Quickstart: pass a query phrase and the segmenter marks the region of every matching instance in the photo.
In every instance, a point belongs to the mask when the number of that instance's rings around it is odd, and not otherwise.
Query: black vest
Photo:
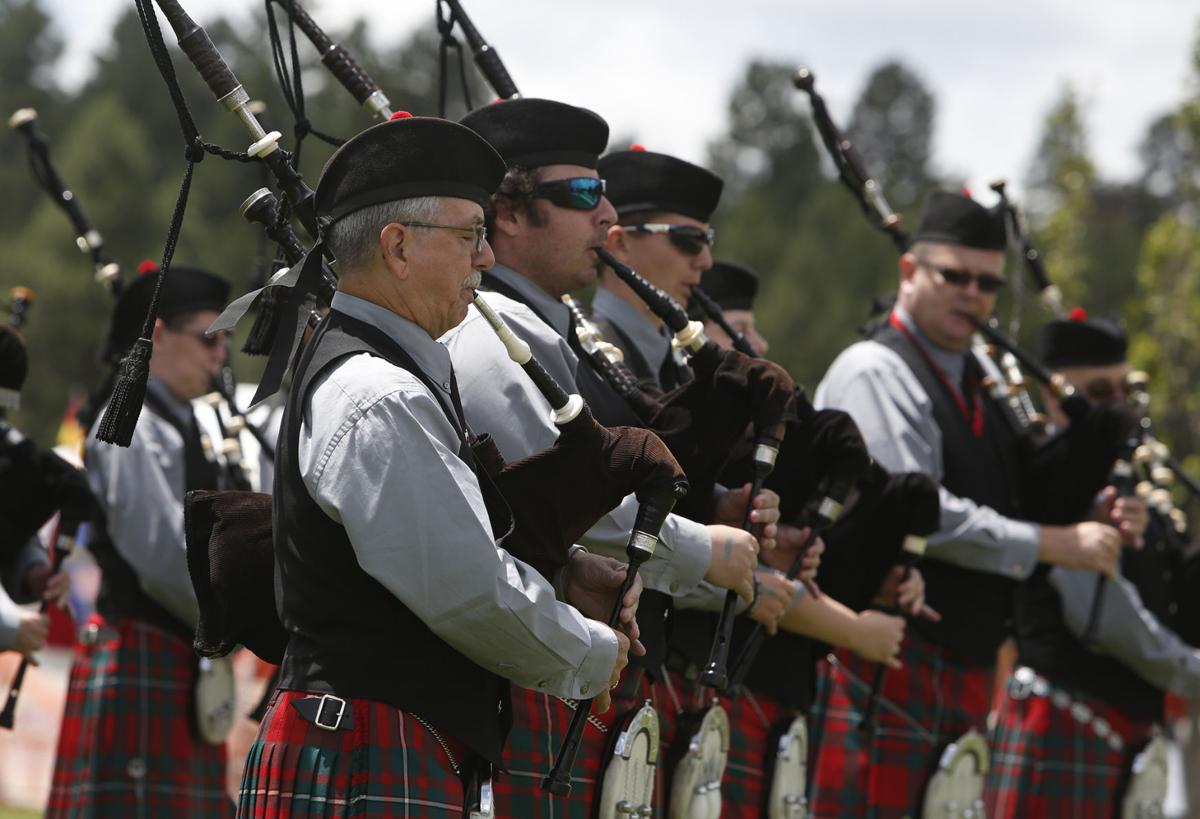
[[[644,427],[629,405],[594,368],[590,357],[582,350],[575,334],[573,321],[565,339],[579,360],[575,386],[598,422],[605,426],[622,426]],[[646,656],[638,657],[631,654],[629,658],[631,667],[643,669],[655,679],[666,659],[668,621],[671,617],[672,605],[670,596],[647,588],[641,595],[637,616],[640,632],[640,639],[646,649]],[[522,294],[493,275],[485,272],[482,277],[485,289],[501,294],[526,305],[549,327],[553,328],[554,324],[537,306],[526,301]]]
[[[1040,566],[1031,579],[1020,587],[1017,594],[1016,627],[1020,662],[1033,668],[1059,686],[1079,690],[1118,708],[1132,718],[1157,722],[1163,719],[1164,694],[1114,658],[1089,651],[1063,622],[1061,599],[1048,580],[1049,566]],[[1177,577],[1180,566],[1180,550],[1170,543],[1159,518],[1153,514],[1145,536],[1145,548],[1139,551],[1122,550],[1121,574],[1137,588],[1145,607],[1167,627],[1178,630]]]
[[[97,510],[93,528],[96,534],[88,548],[102,571],[102,580],[97,602],[97,612],[111,623],[127,618],[154,625],[178,636],[190,644],[194,635],[191,625],[183,623],[143,591],[136,571],[117,550],[108,532],[104,513]],[[178,419],[154,392],[146,392],[145,408],[173,427],[182,437],[185,480],[184,492],[199,489],[209,490],[219,488],[219,467],[205,456],[197,427],[189,428]]]
[[[298,362],[282,423],[273,508],[276,562],[275,593],[280,620],[291,635],[281,667],[280,688],[384,702],[428,720],[498,766],[510,721],[509,682],[480,667],[437,636],[386,588],[360,568],[344,528],[325,514],[311,497],[303,483],[297,461],[304,402],[314,378],[348,355],[365,352],[379,357],[419,378],[441,402],[444,411],[463,439],[460,456],[474,468],[462,423],[433,383],[406,352],[382,331],[334,310],[323,321]]]
[[[909,338],[889,325],[879,329],[872,339],[897,353],[911,369],[933,404],[933,418],[942,433],[943,486],[950,492],[989,507],[1006,516],[1019,517],[1019,441],[1000,408],[986,393],[982,395],[983,433],[977,438],[951,393]],[[980,664],[992,665],[997,649],[1010,631],[1016,582],[1001,575],[962,568],[934,559],[925,559],[920,568],[926,582],[926,602],[943,616],[939,624],[916,618],[910,625],[917,633]],[[967,355],[968,375],[978,381],[982,375],[974,355]]]

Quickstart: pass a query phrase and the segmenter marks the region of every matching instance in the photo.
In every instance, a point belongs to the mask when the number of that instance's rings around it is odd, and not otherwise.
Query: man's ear
[[[622,225],[613,224],[608,230],[606,240],[607,249],[615,256],[622,261],[628,261],[629,249],[629,235]]]
[[[496,233],[508,237],[518,236],[524,229],[526,217],[514,204],[511,199],[504,196],[496,196],[493,201],[494,217],[491,230]]]
[[[919,263],[916,256],[910,252],[906,252],[900,256],[898,264],[901,281],[910,281],[919,266]]]
[[[156,318],[152,333],[151,342],[156,345],[159,344],[167,330],[164,320],[160,318]]]
[[[379,236],[379,249],[384,263],[387,268],[402,279],[407,278],[408,255],[410,251],[413,234],[409,228],[401,223],[391,222],[383,227]]]

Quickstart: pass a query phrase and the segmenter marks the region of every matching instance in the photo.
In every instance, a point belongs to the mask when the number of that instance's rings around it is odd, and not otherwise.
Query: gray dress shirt
[[[1188,698],[1200,697],[1200,649],[1187,644],[1146,609],[1135,586],[1123,577],[1116,577],[1106,585],[1105,600],[1096,637],[1096,650],[1113,657],[1152,685]],[[1049,573],[1050,583],[1061,596],[1064,621],[1071,633],[1082,639],[1090,615],[1097,574],[1093,571],[1056,566]]]
[[[443,408],[450,406],[451,370],[450,353],[419,327],[385,308],[340,292],[333,299],[333,308],[377,327],[402,347],[440,388],[434,396],[415,375],[367,353],[350,356],[316,378],[306,399],[297,460],[305,486],[322,510],[345,528],[360,565],[446,642],[481,666],[524,686],[571,698],[590,696],[606,685],[616,659],[617,639],[606,625],[584,618],[576,609],[555,599],[554,588],[534,570],[511,556],[494,540],[478,482],[470,467],[459,458],[460,438]]]
[[[593,316],[598,320],[615,327],[623,333],[636,348],[636,352],[651,367],[651,375],[657,380],[663,366],[672,352],[671,337],[666,327],[660,323],[657,326],[631,304],[603,287],[598,287],[591,306]],[[609,343],[617,343],[618,339],[608,338]]]
[[[932,416],[932,402],[907,364],[893,350],[872,340],[857,342],[838,356],[815,391],[814,406],[848,411],[857,424],[872,456],[890,472],[924,472],[940,482],[943,478],[942,435]],[[1017,580],[1027,578],[1036,566],[1041,528],[1036,524],[1005,517],[989,507],[951,493],[944,486],[940,488],[941,529],[929,539],[926,557],[962,567],[998,574]],[[967,354],[943,350],[927,339],[899,307],[896,312],[953,383],[960,383]]]
[[[198,608],[187,567],[183,521],[183,498],[185,490],[184,443],[176,428],[147,407],[138,421],[129,447],[118,447],[96,441],[94,426],[85,444],[87,470],[89,483],[106,516],[108,531],[117,551],[134,570],[145,593],[183,623],[194,626],[198,620]],[[190,421],[189,404],[174,397],[162,382],[151,376],[146,389],[156,394],[186,426]]]
[[[552,421],[549,404],[518,365],[512,362],[492,329],[473,306],[464,322],[442,337],[452,356],[468,424],[478,433],[490,433],[506,460],[517,460],[551,447],[559,434]],[[490,271],[537,306],[552,321],[549,325],[526,305],[496,293],[483,294],[487,302],[531,348],[534,356],[567,392],[577,391],[576,374],[580,362],[564,338],[571,326],[568,308],[528,279],[499,264]],[[711,541],[705,526],[671,514],[664,525],[654,557],[643,566],[640,573],[647,588],[678,595],[696,586],[707,572],[711,557]],[[596,552],[623,559],[638,506],[632,494],[580,539],[583,545]]]

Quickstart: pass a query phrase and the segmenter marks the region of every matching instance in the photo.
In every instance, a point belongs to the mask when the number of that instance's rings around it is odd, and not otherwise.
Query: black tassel
[[[121,362],[118,377],[112,393],[112,398],[99,425],[96,436],[100,441],[126,447],[130,445],[135,428],[141,412],[146,393],[153,342],[145,338],[139,338]]]
[[[254,323],[244,343],[241,351],[247,354],[259,356],[268,354],[279,325],[280,313],[278,308],[280,299],[278,288],[269,288],[259,299],[257,307],[258,312]]]

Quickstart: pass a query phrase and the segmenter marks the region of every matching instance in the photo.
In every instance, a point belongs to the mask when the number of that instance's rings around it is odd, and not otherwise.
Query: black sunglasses
[[[170,332],[191,337],[207,349],[216,349],[217,347],[227,345],[230,337],[229,331],[218,331],[210,335],[205,330],[191,330],[175,329],[168,325],[166,329]]]
[[[597,208],[606,190],[606,180],[590,177],[577,177],[538,183],[531,192],[531,196],[547,199],[559,207],[582,210],[591,210]]]
[[[657,223],[643,223],[623,226],[625,230],[636,232],[652,234],[665,234],[674,246],[687,255],[699,255],[705,247],[712,247],[715,240],[715,228],[702,228],[690,225],[684,225]]]
[[[966,288],[973,280],[981,293],[994,294],[1000,291],[1006,283],[1003,278],[990,274],[976,274],[956,269],[939,266],[922,259],[918,259],[919,264],[935,272],[945,281],[955,286]]]

